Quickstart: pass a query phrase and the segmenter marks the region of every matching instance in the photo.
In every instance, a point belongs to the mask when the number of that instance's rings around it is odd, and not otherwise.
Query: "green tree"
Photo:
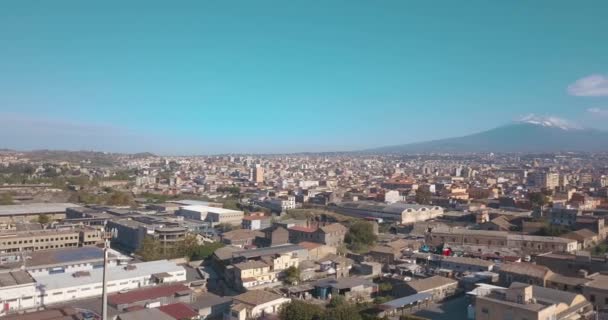
[[[376,243],[377,237],[374,233],[372,223],[365,221],[357,221],[351,225],[345,237],[345,242],[350,250],[357,252],[363,252]]]
[[[391,292],[393,288],[391,284],[392,283],[387,282],[383,282],[379,284],[379,288],[380,292],[384,293]]]
[[[295,300],[295,299],[290,302],[283,305],[279,312],[279,318],[282,320],[318,320],[322,319],[323,314],[323,310],[318,306],[313,304],[307,303],[301,300]]]
[[[425,189],[418,189],[416,190],[415,199],[416,203],[426,205],[430,204],[432,198],[432,194],[429,190]]]
[[[162,252],[162,248],[160,242],[151,237],[146,236],[143,241],[140,249],[135,253],[141,256],[144,261],[148,261],[159,260],[163,256]]]
[[[44,224],[46,224],[50,222],[50,219],[48,215],[44,214],[39,214],[37,219],[39,223]]]
[[[333,308],[331,308],[326,311],[324,318],[326,320],[360,320],[362,319],[359,311],[356,305],[349,303],[345,303]]]
[[[238,226],[233,225],[228,223],[220,223],[215,226],[215,228],[222,232],[227,232],[238,229]]]
[[[198,246],[193,252],[191,256],[191,260],[201,260],[205,259],[210,256],[218,249],[224,246],[225,245],[219,242],[213,242],[215,243],[211,243]]]
[[[338,307],[347,303],[347,302],[344,296],[340,295],[335,295],[337,296],[332,297],[328,305],[329,308],[334,308]]]
[[[284,279],[286,283],[291,284],[295,284],[299,282],[300,280],[300,271],[299,267],[291,266],[285,270],[285,277]]]
[[[14,204],[12,196],[10,193],[3,193],[0,197],[0,205],[10,205]]]
[[[540,207],[544,206],[548,204],[549,200],[547,196],[541,192],[532,192],[528,194],[528,198],[531,204],[536,207]]]
[[[134,203],[134,199],[132,195],[130,193],[115,191],[110,194],[106,201],[105,201],[107,205],[124,206],[133,205]]]

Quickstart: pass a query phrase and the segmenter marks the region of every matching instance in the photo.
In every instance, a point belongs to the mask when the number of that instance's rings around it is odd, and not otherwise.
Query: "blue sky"
[[[11,0],[0,3],[0,147],[23,149],[89,149],[126,152],[149,151],[166,154],[201,154],[235,152],[286,152],[350,150],[463,135],[495,127],[531,114],[560,118],[584,126],[608,129],[608,1],[355,1],[201,1],[45,1]]]

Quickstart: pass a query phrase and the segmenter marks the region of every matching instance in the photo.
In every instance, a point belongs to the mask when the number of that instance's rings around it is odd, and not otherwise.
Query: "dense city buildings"
[[[456,319],[485,319],[497,314],[512,314],[514,319],[587,319],[606,308],[605,276],[607,252],[605,218],[608,213],[608,193],[603,181],[608,172],[608,156],[564,154],[546,155],[428,155],[406,156],[337,154],[333,155],[305,155],[117,158],[114,167],[80,171],[96,184],[66,184],[65,189],[49,191],[50,186],[21,186],[10,193],[12,204],[0,206],[3,219],[0,229],[0,300],[8,316],[35,309],[70,314],[64,303],[75,301],[89,311],[88,301],[100,299],[104,238],[110,242],[108,290],[112,293],[109,306],[116,318],[188,316],[215,319],[248,319],[278,313],[291,301],[329,303],[334,296],[343,296],[348,302],[367,302],[364,312],[380,317],[417,313],[455,299],[468,305]],[[51,194],[60,201],[47,203],[34,199],[42,194]],[[50,163],[59,168],[79,165]],[[118,180],[111,177],[125,170]]]

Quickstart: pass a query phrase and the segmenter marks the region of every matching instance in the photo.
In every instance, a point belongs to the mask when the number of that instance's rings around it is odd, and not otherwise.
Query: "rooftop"
[[[198,312],[194,311],[191,307],[183,303],[176,303],[172,304],[166,305],[159,307],[159,310],[166,314],[167,314],[174,318],[179,320],[184,319],[190,319],[195,317],[199,315]],[[151,320],[150,318],[146,320]]]
[[[233,298],[235,303],[241,303],[252,306],[256,306],[262,304],[274,301],[283,298],[282,296],[268,291],[260,290],[251,290],[244,293]]]
[[[163,312],[159,309],[150,308],[142,309],[125,313],[120,314],[119,317],[120,320],[175,320],[175,318]]]
[[[30,275],[30,274],[25,271],[13,271],[15,272],[0,273],[0,287],[6,287],[34,283],[34,279]]]
[[[144,289],[131,291],[124,293],[116,293],[108,296],[108,303],[112,305],[117,305],[130,304],[142,301],[155,299],[172,296],[182,293],[186,294],[190,294],[191,290],[183,284],[175,284],[171,285],[158,286]]]
[[[418,293],[430,290],[436,288],[448,285],[458,283],[455,280],[448,278],[440,276],[435,276],[427,278],[418,280],[411,281],[406,284]]]
[[[156,273],[163,272],[177,272],[181,271],[185,272],[184,268],[166,260],[145,262],[129,265],[136,267],[126,271],[125,266],[117,266],[109,268],[108,277],[108,281],[114,281],[149,276]],[[93,284],[100,283],[102,280],[103,269],[93,269],[89,270],[90,276],[80,277],[75,277],[70,273],[62,273],[46,275],[34,275],[33,277],[39,285],[44,286],[47,290],[51,290],[69,287],[78,285]]]
[[[270,247],[253,249],[254,250],[244,250],[238,251],[233,253],[233,257],[241,257],[249,259],[250,258],[258,257],[277,254],[286,253],[292,252],[305,249],[298,245],[292,244],[288,245],[282,245]]]
[[[243,211],[234,210],[222,208],[208,206],[202,205],[187,205],[182,207],[181,208],[181,209],[194,211],[201,212],[208,212],[218,214],[228,214],[232,213],[234,214],[239,213],[244,214]]]
[[[5,215],[15,215],[36,214],[65,213],[67,208],[79,207],[80,206],[75,204],[69,203],[37,203],[33,204],[29,204],[7,205],[0,205],[0,216]]]

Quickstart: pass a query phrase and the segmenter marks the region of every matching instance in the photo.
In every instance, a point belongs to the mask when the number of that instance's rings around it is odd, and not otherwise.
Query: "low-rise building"
[[[306,241],[320,243],[331,246],[340,246],[344,241],[345,236],[347,232],[347,228],[341,224],[337,223],[334,223],[316,228],[312,227],[293,227],[288,229],[289,233],[289,239],[291,243],[297,243]]]
[[[37,293],[35,280],[25,271],[16,271],[12,272],[0,273],[0,304],[4,307],[0,309],[0,316],[8,315],[8,313],[35,308],[41,304],[37,298]]]
[[[608,275],[600,274],[596,274],[591,276],[591,281],[585,283],[582,287],[582,294],[595,306],[597,310],[602,310],[608,308]]]
[[[506,263],[501,265],[499,271],[500,283],[505,286],[507,286],[514,282],[520,282],[545,287],[548,279],[554,274],[549,268],[543,266],[530,263],[521,262],[519,263]]]
[[[70,203],[35,203],[33,204],[0,205],[0,223],[6,223],[27,222],[38,219],[39,215],[44,215],[53,220],[58,220],[66,218],[66,209],[71,208],[79,207],[78,205]]]
[[[77,247],[95,245],[103,242],[104,230],[96,228],[88,227],[69,227],[71,228],[48,229],[29,231],[19,231],[3,232],[0,236],[0,253],[6,253],[26,251],[34,251],[50,249]]]
[[[315,289],[315,296],[320,299],[326,299],[340,295],[345,297],[347,300],[359,302],[367,301],[371,300],[373,296],[378,290],[378,285],[366,278],[358,277],[343,277],[345,278],[336,279],[330,278],[317,281],[314,285]]]
[[[581,295],[538,286],[515,282],[511,284],[509,288],[496,289],[488,290],[484,295],[478,295],[475,299],[475,319],[481,320],[496,319],[521,319],[540,320],[553,319],[557,320],[574,319],[587,319],[592,313],[592,307],[585,297]]]
[[[226,232],[221,235],[221,240],[223,243],[241,248],[254,245],[256,238],[263,236],[262,232],[255,230],[242,229],[232,230],[233,231]]]
[[[436,206],[432,206],[401,203],[381,204],[373,202],[359,201],[354,202],[344,202],[329,206],[329,208],[339,213],[360,218],[365,218],[369,217],[380,218],[404,224],[411,224],[439,217],[443,215],[443,208]]]
[[[242,227],[243,229],[252,230],[259,230],[267,228],[271,226],[271,217],[258,214],[250,214],[250,215],[243,217],[242,223]]]
[[[208,222],[213,226],[220,224],[227,224],[241,226],[244,215],[243,211],[199,205],[190,205],[181,207],[176,211],[176,215],[182,216],[189,219],[204,221]]]
[[[69,301],[76,299],[101,296],[102,291],[102,280],[103,268],[84,271],[79,271],[72,273],[64,273],[35,276],[37,294],[35,298],[39,305],[47,305]],[[108,273],[107,288],[109,293],[136,289],[144,287],[182,281],[186,281],[186,269],[166,260],[159,260],[113,267],[109,268]]]
[[[264,315],[270,315],[278,313],[279,310],[282,305],[291,301],[291,299],[268,291],[258,290],[251,290],[233,298],[233,304],[230,310],[230,313],[225,316],[224,319],[229,320],[238,320],[255,319]]]
[[[457,293],[458,283],[456,280],[440,276],[433,276],[428,278],[410,281],[403,284],[404,293],[407,295],[422,293],[427,293],[432,295],[431,300],[434,301],[440,301]]]

